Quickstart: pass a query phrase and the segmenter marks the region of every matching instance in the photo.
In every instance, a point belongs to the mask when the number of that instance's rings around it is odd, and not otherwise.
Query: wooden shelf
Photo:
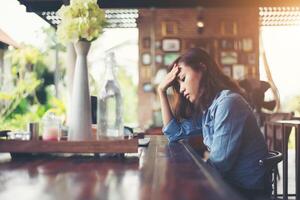
[[[95,141],[44,141],[40,140],[36,141],[9,140],[0,140],[0,152],[19,153],[136,153],[138,150],[138,139],[103,139]]]

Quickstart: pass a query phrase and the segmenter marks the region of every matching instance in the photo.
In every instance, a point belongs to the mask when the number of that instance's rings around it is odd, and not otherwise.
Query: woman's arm
[[[173,114],[170,107],[169,101],[167,95],[165,91],[158,91],[158,93],[160,100],[162,116],[163,124],[165,127],[173,118]]]
[[[192,135],[198,135],[202,133],[201,127],[201,118],[198,119],[196,123],[191,120],[184,120],[180,122],[177,122],[174,118],[169,102],[166,91],[173,83],[176,79],[177,76],[179,72],[179,69],[176,63],[172,70],[168,73],[164,79],[159,85],[157,89],[157,93],[158,93],[160,99],[162,115],[164,129],[163,127],[163,133],[165,134],[169,141],[173,142],[174,141],[191,136]]]
[[[177,75],[179,72],[179,68],[176,64],[172,69],[166,76],[162,82],[160,83],[157,89],[157,92],[159,96],[161,105],[162,117],[163,121],[163,125],[166,126],[173,118],[173,114],[171,110],[169,102],[166,91],[172,84],[176,79]]]

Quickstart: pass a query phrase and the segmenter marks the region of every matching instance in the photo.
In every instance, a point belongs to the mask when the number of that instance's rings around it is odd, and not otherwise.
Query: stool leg
[[[274,196],[275,198],[273,199],[277,199],[277,173],[276,168],[273,173],[271,174],[273,174],[274,182],[273,181],[274,187]]]
[[[288,150],[287,146],[288,140],[285,130],[285,127],[282,123],[281,130],[283,141],[282,147],[283,159],[283,199],[286,200],[288,199],[288,155]]]

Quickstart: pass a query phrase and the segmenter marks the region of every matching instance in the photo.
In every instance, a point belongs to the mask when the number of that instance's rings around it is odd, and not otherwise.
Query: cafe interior
[[[206,163],[210,151],[204,146],[202,136],[192,136],[170,143],[162,131],[163,125],[162,112],[157,87],[168,73],[169,67],[177,57],[191,48],[201,48],[213,57],[225,75],[235,80],[247,95],[249,103],[268,148],[268,157],[256,161],[258,166],[265,167],[272,178],[272,193],[270,198],[249,198],[253,199],[300,199],[300,173],[298,173],[300,158],[300,106],[299,91],[297,77],[297,48],[292,47],[293,43],[299,47],[300,7],[300,0],[170,0],[99,0],[98,4],[104,11],[107,23],[102,36],[93,42],[87,61],[79,61],[78,52],[73,44],[69,43],[63,47],[55,43],[51,48],[53,76],[43,77],[43,85],[51,78],[55,97],[59,99],[66,94],[64,117],[60,118],[59,134],[54,141],[42,135],[44,119],[27,119],[25,128],[30,134],[25,138],[10,128],[0,128],[0,199],[127,199],[176,199],[180,200],[201,199],[222,200],[247,199],[231,187],[214,168]],[[127,77],[134,77],[131,85],[120,81],[123,103],[124,133],[122,138],[102,138],[97,136],[99,129],[97,118],[99,107],[97,99],[99,88],[91,86],[92,81],[104,80],[104,70],[96,67],[110,63],[126,66]],[[6,57],[12,49],[21,49],[23,45],[14,39],[0,24],[0,100],[1,124],[12,116],[7,113],[16,109],[22,100],[9,104],[9,95],[5,95],[6,78],[9,70],[13,68],[13,62],[6,62]],[[55,31],[63,20],[56,12],[64,5],[70,5],[70,0],[18,0],[18,4],[24,7],[27,13],[34,14]],[[87,71],[76,71],[78,63],[85,63],[89,65],[90,74],[84,75]],[[294,36],[276,34],[276,30],[294,30]],[[69,126],[82,130],[71,139]],[[85,124],[86,115],[90,116],[88,124],[93,124],[91,130],[77,124]],[[291,95],[289,91],[294,95],[293,108],[287,102]],[[23,92],[20,98],[28,98],[29,93]],[[173,93],[168,90],[167,95],[172,101]],[[53,122],[54,116],[47,115],[47,120]],[[26,66],[26,70],[33,71],[34,67]],[[79,105],[85,105],[80,109],[73,109]],[[89,83],[84,84],[84,78],[88,78]],[[292,60],[287,54],[296,55]],[[19,70],[17,78],[23,78]],[[24,84],[29,77],[24,76]],[[133,94],[134,101],[128,97]],[[92,138],[85,135],[88,131]],[[38,94],[35,98],[41,102]],[[96,80],[91,75],[96,73]],[[115,54],[108,54],[115,50]],[[42,112],[38,110],[30,112]],[[109,61],[104,60],[109,57]]]

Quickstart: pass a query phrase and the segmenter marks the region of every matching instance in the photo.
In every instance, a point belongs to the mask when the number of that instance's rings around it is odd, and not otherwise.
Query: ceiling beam
[[[203,7],[276,7],[280,6],[281,7],[285,6],[294,7],[300,7],[300,0],[98,0],[98,4],[99,4],[101,8],[180,8]],[[28,12],[56,11],[64,4],[68,4],[70,0],[19,0],[22,4],[26,6]]]

